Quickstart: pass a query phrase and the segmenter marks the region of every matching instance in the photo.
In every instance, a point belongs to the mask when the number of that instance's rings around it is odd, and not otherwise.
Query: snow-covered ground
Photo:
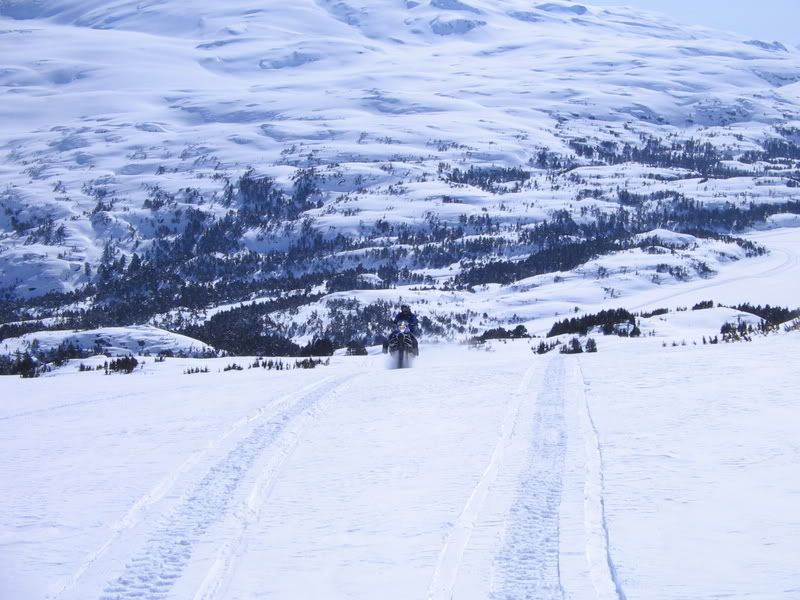
[[[191,356],[203,356],[214,352],[213,348],[192,338],[149,326],[130,326],[128,327],[111,327],[82,331],[63,330],[41,331],[14,338],[5,339],[0,342],[0,353],[10,355],[19,352],[30,351],[34,344],[43,350],[51,350],[63,345],[70,344],[77,348],[88,350],[93,350],[113,356],[135,354],[177,354]]]
[[[562,598],[579,599],[792,598],[800,594],[797,460],[800,455],[800,373],[789,366],[800,342],[800,332],[780,333],[739,344],[701,345],[699,335],[728,315],[725,309],[668,314],[666,322],[652,321],[656,335],[634,339],[598,337],[599,353],[576,356],[532,354],[529,340],[493,344],[489,350],[429,343],[412,369],[390,370],[383,356],[339,357],[315,370],[222,369],[235,359],[151,359],[131,376],[78,371],[75,363],[37,380],[0,379],[0,585],[5,599],[112,599],[391,598]],[[795,282],[796,242],[770,231],[787,251],[717,288],[738,289],[741,301],[778,303]],[[687,282],[684,297],[666,295],[661,300],[701,300],[709,290]],[[183,374],[195,366],[209,366],[209,373]],[[664,344],[683,335],[687,345]]]
[[[666,352],[643,352],[634,344],[580,359],[586,395],[602,451],[605,513],[610,542],[608,555],[627,598],[756,598],[761,600],[800,597],[797,559],[800,554],[800,521],[794,511],[800,497],[800,479],[796,476],[800,445],[800,411],[796,394],[800,373],[787,365],[797,351],[800,335],[794,333],[770,339],[718,348],[708,346],[671,348]]]
[[[800,341],[795,332],[739,345],[662,348],[659,340],[600,340],[601,352],[576,358],[559,355],[533,356],[526,341],[496,345],[493,353],[448,346],[430,347],[412,370],[386,370],[383,356],[341,358],[318,370],[216,372],[225,362],[217,360],[210,374],[182,375],[190,360],[172,359],[129,377],[73,372],[35,380],[3,379],[0,467],[5,489],[0,502],[0,560],[4,597],[15,598],[524,598],[788,598],[800,591],[795,559],[800,551],[800,523],[795,514],[800,485],[794,474],[800,446],[800,409],[794,400],[800,374],[783,366]]]

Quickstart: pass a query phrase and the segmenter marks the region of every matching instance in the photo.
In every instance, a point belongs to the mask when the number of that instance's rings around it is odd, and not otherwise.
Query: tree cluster
[[[567,319],[554,323],[547,335],[549,337],[567,334],[577,334],[585,337],[591,328],[599,327],[604,335],[618,334],[634,336],[640,335],[636,322],[635,315],[624,309],[611,309],[592,314]],[[623,324],[631,325],[629,327],[619,327]]]
[[[508,330],[502,327],[495,328],[485,331],[479,336],[476,339],[480,341],[485,341],[493,339],[517,339],[529,337],[527,329],[524,325],[517,325],[514,329]]]

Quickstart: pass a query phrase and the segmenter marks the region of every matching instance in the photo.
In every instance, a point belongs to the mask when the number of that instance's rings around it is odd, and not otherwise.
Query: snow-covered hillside
[[[113,327],[79,331],[63,330],[40,331],[15,338],[4,339],[0,345],[0,353],[7,354],[29,351],[35,346],[43,350],[51,350],[63,345],[71,345],[77,348],[92,349],[98,354],[120,355],[137,354],[203,356],[213,354],[214,349],[193,339],[149,326],[132,326],[128,327]]]
[[[229,3],[24,1],[0,1],[2,160],[0,171],[0,287],[9,299],[3,322],[55,317],[67,310],[86,327],[149,322],[181,330],[214,314],[217,306],[271,298],[260,318],[266,330],[304,340],[288,308],[319,301],[319,295],[346,291],[366,304],[370,288],[401,288],[393,300],[416,284],[430,303],[442,302],[442,290],[486,282],[507,285],[530,276],[576,268],[592,257],[632,249],[594,243],[664,227],[731,233],[753,224],[784,225],[779,214],[797,212],[800,147],[800,54],[794,49],[674,23],[659,15],[570,3],[374,0],[356,3],[306,0],[281,5],[244,0]],[[560,255],[541,265],[523,262],[554,242]],[[470,320],[474,329],[506,317],[489,311],[490,320]],[[682,267],[691,278],[700,257],[688,257]],[[577,253],[562,247],[569,241],[584,243]],[[73,293],[41,302],[47,292]],[[731,217],[708,212],[721,209],[739,211]],[[174,322],[174,314],[194,316]]]
[[[0,590],[15,600],[127,599],[372,598],[486,599],[517,598],[596,600],[746,597],[766,600],[793,596],[798,589],[797,459],[800,416],[794,394],[800,382],[787,357],[795,356],[800,333],[783,329],[740,343],[707,343],[726,324],[759,326],[756,316],[704,300],[782,305],[800,296],[800,239],[793,228],[751,234],[770,254],[730,263],[716,276],[627,291],[622,305],[651,311],[637,321],[644,334],[637,338],[592,334],[600,351],[571,356],[533,353],[541,339],[521,339],[476,346],[425,343],[412,369],[390,370],[383,355],[338,356],[314,369],[291,369],[292,360],[143,358],[131,375],[106,374],[104,356],[76,359],[36,379],[0,377]],[[127,353],[143,340],[142,350],[181,341],[149,327],[71,334],[116,341]],[[566,272],[551,300],[589,305],[594,280]],[[661,243],[694,245],[692,236],[659,231]],[[606,257],[607,279],[622,281],[613,257]],[[540,334],[556,319],[540,317],[528,323]],[[41,343],[59,343],[69,332],[52,332]],[[535,304],[518,288],[520,310]],[[493,297],[500,308],[513,298]]]
[[[800,330],[800,50],[672,22],[658,14],[557,0],[329,0],[197,2],[129,0],[0,0],[0,372],[24,375],[0,378],[0,599],[5,600],[248,600],[259,598],[674,600],[702,598],[788,599],[800,596],[797,458],[800,454],[799,375],[794,365]],[[421,320],[420,355],[411,369],[391,369],[379,346],[399,302],[410,303]]]
[[[228,360],[167,359],[126,376],[76,372],[75,363],[54,375],[32,380],[2,378],[0,413],[0,584],[6,597],[20,600],[105,598],[109,599],[392,598],[468,599],[517,598],[597,600],[744,597],[762,600],[793,597],[797,592],[798,522],[796,518],[798,433],[797,370],[784,368],[800,341],[795,331],[740,344],[663,347],[659,338],[601,338],[598,354],[535,356],[525,339],[476,351],[460,346],[427,346],[413,370],[385,370],[383,356],[337,357],[330,366],[307,371],[222,371]],[[210,373],[182,374],[197,366],[210,367]]]

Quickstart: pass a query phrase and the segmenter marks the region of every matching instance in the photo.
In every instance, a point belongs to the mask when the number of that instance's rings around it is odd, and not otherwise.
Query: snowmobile
[[[418,356],[418,343],[407,321],[399,321],[395,329],[391,334],[388,341],[384,346],[384,353],[388,353],[398,368],[405,368],[410,366],[411,357]]]

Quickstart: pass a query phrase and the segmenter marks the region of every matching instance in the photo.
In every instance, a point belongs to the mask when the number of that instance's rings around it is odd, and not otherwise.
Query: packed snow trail
[[[298,428],[295,422],[310,414],[310,419],[321,400],[329,400],[341,383],[332,385],[332,391],[319,391],[327,380],[287,402],[288,406],[273,415],[265,422],[261,422],[220,461],[212,467],[199,483],[187,493],[174,511],[165,516],[150,535],[144,548],[126,564],[124,572],[105,589],[104,600],[146,597],[155,600],[168,597],[170,590],[192,558],[193,548],[213,526],[233,513],[250,507],[234,505],[235,498],[242,495],[241,489],[252,468],[262,461],[265,453],[288,453],[297,442]],[[275,471],[258,475],[257,488],[265,487]],[[246,513],[235,515],[235,520],[242,521],[248,518]],[[265,420],[259,414],[258,421]]]
[[[322,401],[327,404],[346,399],[353,377],[341,381],[325,392],[321,400],[317,402],[312,401],[312,410],[307,410],[301,402],[291,408],[292,412],[299,412],[298,416],[288,423],[282,439],[277,439],[266,463],[262,465],[254,481],[250,486],[242,508],[243,514],[236,513],[228,515],[228,522],[223,524],[225,539],[216,554],[212,565],[194,596],[194,600],[210,600],[216,596],[234,564],[236,554],[241,552],[241,547],[248,528],[257,521],[268,497],[277,480],[284,465],[302,439],[302,434],[320,414]],[[290,416],[283,416],[284,421],[289,421]],[[332,378],[328,378],[323,384],[324,386]]]
[[[456,580],[463,556],[491,487],[494,483],[501,468],[507,447],[510,445],[515,423],[519,416],[520,410],[529,393],[529,387],[536,368],[532,365],[526,372],[523,379],[511,400],[504,419],[498,442],[489,464],[474,489],[446,541],[442,549],[428,594],[430,600],[446,600],[453,596]]]
[[[530,442],[529,463],[519,483],[516,501],[512,507],[503,548],[496,558],[491,597],[499,599],[534,598],[541,600],[561,599],[564,595],[560,580],[559,559],[559,516],[564,458],[566,448],[564,414],[564,360],[558,357],[549,364],[538,398],[535,422]]]

